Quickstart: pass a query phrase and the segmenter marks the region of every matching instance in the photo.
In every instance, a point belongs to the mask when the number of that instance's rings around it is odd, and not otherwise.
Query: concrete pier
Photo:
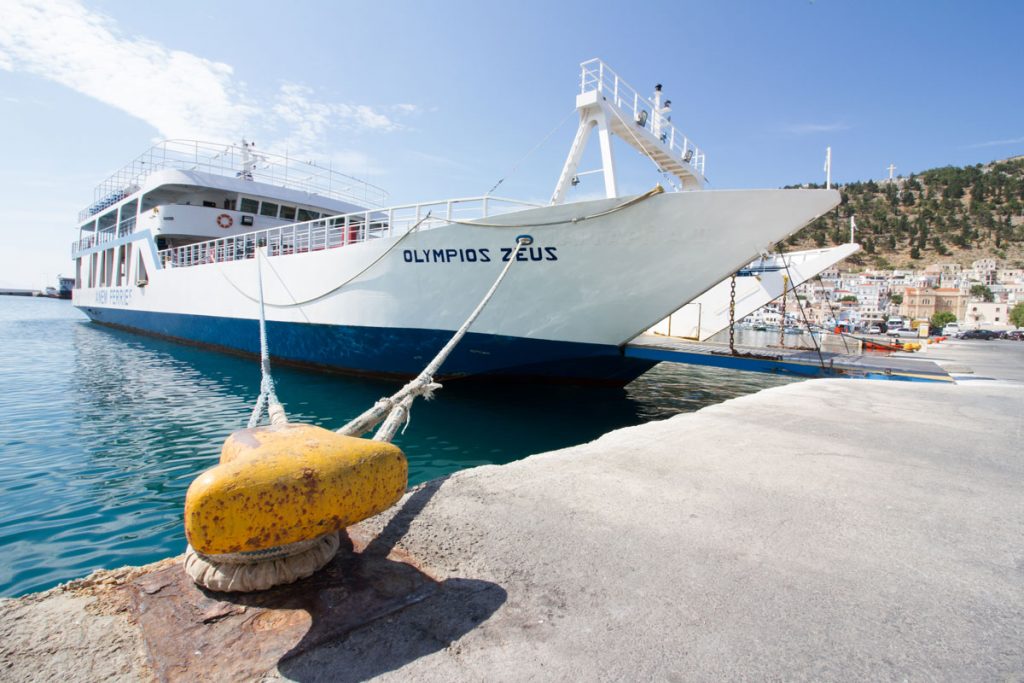
[[[1020,680],[1024,672],[1024,383],[981,379],[949,385],[826,379],[790,384],[655,423],[612,432],[591,443],[503,465],[474,468],[417,488],[392,511],[351,529],[352,544],[325,576],[283,595],[243,598],[201,593],[181,584],[175,560],[0,604],[0,677],[11,680],[184,679],[403,680]],[[1009,367],[1018,373],[1021,356],[1013,346]]]

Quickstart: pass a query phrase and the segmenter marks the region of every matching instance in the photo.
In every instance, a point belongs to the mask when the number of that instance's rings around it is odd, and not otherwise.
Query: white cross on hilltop
[[[889,181],[892,182],[894,178],[895,165],[892,163],[888,166],[889,176]]]

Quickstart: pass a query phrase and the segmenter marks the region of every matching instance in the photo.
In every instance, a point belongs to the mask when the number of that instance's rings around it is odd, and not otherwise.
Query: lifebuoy
[[[233,224],[233,218],[229,214],[223,213],[217,217],[216,222],[219,227],[223,229],[229,229]]]

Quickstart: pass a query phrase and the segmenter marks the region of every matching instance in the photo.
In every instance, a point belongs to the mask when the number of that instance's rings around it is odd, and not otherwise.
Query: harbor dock
[[[1024,554],[1024,460],[1024,343],[959,341],[928,357],[956,381],[918,383],[814,379],[778,387],[662,421],[614,431],[588,444],[536,455],[508,465],[476,467],[414,488],[394,509],[349,529],[348,545],[324,571],[303,583],[242,597],[198,591],[184,577],[178,557],[146,567],[107,571],[40,594],[0,602],[0,675],[8,680],[353,680],[813,680],[1017,680],[1024,674]]]

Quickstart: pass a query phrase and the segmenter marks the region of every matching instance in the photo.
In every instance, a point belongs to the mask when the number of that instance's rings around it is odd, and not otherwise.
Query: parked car
[[[914,338],[919,338],[919,333],[917,330],[908,328],[901,328],[897,329],[891,329],[886,333],[891,337]]]
[[[1024,341],[1024,330],[1012,330],[1007,333],[1007,339],[1015,341]]]
[[[998,333],[990,330],[975,329],[962,332],[959,336],[960,339],[975,339],[990,340],[997,337]]]
[[[881,329],[879,325],[872,325],[867,328],[866,333],[869,334],[881,334]]]
[[[949,323],[943,327],[942,331],[942,335],[949,337],[955,337],[962,331],[958,323]]]

